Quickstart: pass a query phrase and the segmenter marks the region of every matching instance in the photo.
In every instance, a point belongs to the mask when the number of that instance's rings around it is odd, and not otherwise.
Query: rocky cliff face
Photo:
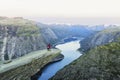
[[[41,34],[43,37],[46,43],[54,44],[59,40],[57,35],[54,33],[52,29],[50,29],[47,25],[39,23],[37,23],[37,24],[40,29]]]
[[[16,58],[20,56],[22,56],[32,51],[38,50],[46,48],[46,45],[44,40],[42,36],[41,37],[41,33],[36,25],[33,21],[25,20],[27,19],[17,18],[1,18],[0,23],[0,58],[1,60],[5,59],[9,59]]]
[[[110,42],[114,42],[118,41],[118,40],[120,36],[120,28],[108,28],[110,29],[106,29],[102,31],[97,33],[97,34],[90,36],[87,38],[86,38],[80,42],[81,46],[81,50],[84,51],[86,51],[97,46],[98,46],[110,43]]]

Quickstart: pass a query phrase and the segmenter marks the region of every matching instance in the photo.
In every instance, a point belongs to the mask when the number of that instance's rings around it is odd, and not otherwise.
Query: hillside
[[[32,51],[43,49],[47,48],[46,47],[46,42],[45,42],[43,37],[41,35],[38,27],[37,27],[35,22],[25,19],[18,17],[14,18],[0,17],[0,60],[1,60],[5,61],[4,60],[16,58],[24,55]]]
[[[50,79],[53,80],[120,80],[120,52],[119,54],[120,50],[120,42],[112,42],[114,43],[109,43],[109,44],[97,47],[93,49],[92,49],[85,54],[84,54],[78,59],[73,62],[72,63],[61,70],[52,78]]]
[[[117,42],[119,40],[120,34],[120,28],[118,27],[114,28],[108,28],[102,31],[98,32],[98,33],[93,35],[86,38],[80,42],[81,46],[81,50],[84,51],[90,50],[90,49],[95,47],[98,46],[110,43],[111,42]]]

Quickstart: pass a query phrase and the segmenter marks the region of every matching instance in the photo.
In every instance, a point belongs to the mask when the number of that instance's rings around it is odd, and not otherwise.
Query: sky
[[[61,19],[62,17],[65,21],[66,18],[67,20],[70,19],[84,19],[90,18],[89,19],[95,18],[93,19],[99,18],[112,19],[120,20],[120,0],[0,0],[0,16],[4,16],[13,17],[17,16],[29,18],[41,18],[35,20],[45,20],[49,18],[49,17],[53,19],[51,20]],[[43,18],[45,19],[40,19]],[[68,22],[70,22],[69,20]],[[119,22],[115,22],[117,23]]]

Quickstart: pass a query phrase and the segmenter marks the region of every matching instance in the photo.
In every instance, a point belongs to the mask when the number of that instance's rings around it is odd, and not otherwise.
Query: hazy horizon
[[[115,24],[116,25],[120,25],[120,18],[115,18],[113,17],[114,18],[110,17],[109,18],[103,17],[99,18],[101,17],[90,17],[82,18],[84,17],[80,18],[72,17],[73,18],[67,17],[69,18],[59,17],[24,17],[24,18],[39,22],[47,24],[74,24],[89,25],[104,25],[102,24],[110,25]]]

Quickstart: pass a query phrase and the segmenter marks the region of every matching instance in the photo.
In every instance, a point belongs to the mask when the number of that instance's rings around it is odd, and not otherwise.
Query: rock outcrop
[[[60,53],[61,51],[56,49],[52,49],[51,51],[44,50],[38,51],[36,51],[32,53],[27,54],[27,55],[20,58],[11,62],[12,63],[4,64],[4,65],[0,66],[0,71],[3,71],[1,72],[0,73],[0,80],[29,80],[33,79],[31,80],[36,80],[36,77],[31,77],[34,75],[38,72],[41,71],[42,68],[49,63],[56,61],[58,61],[55,59],[62,60],[63,58],[63,57]],[[6,68],[2,70],[1,69],[2,66],[4,67],[4,66],[8,67],[8,65],[10,69],[10,67],[13,68],[8,70],[7,68]],[[12,66],[13,65],[15,66]],[[15,67],[16,66],[18,67]],[[39,75],[40,77],[40,74]],[[38,79],[38,76],[37,77]]]

